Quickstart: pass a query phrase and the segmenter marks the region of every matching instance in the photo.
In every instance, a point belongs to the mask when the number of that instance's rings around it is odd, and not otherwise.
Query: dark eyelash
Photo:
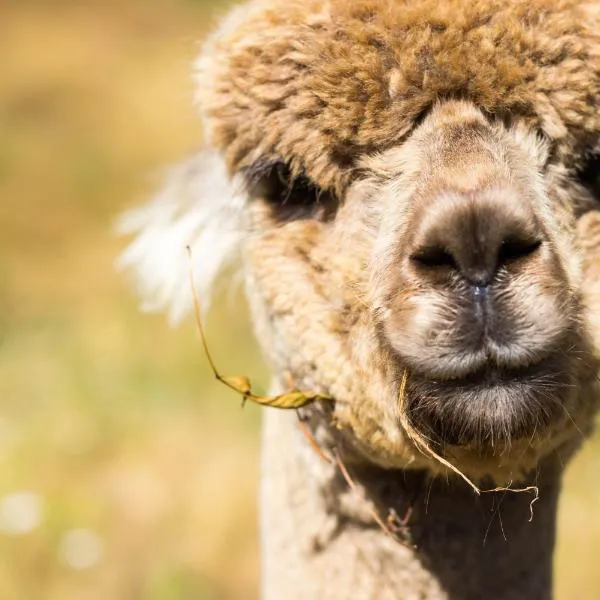
[[[299,204],[304,205],[312,203],[319,196],[319,189],[304,175],[293,177],[290,168],[285,162],[261,159],[245,170],[244,175],[247,187],[252,195],[260,195],[273,204]]]
[[[580,182],[587,188],[600,200],[600,155],[591,155],[588,159],[585,165],[579,170],[577,174]]]
[[[250,192],[252,194],[262,181],[269,177],[279,165],[285,165],[282,161],[264,158],[260,158],[242,171],[242,175],[244,179],[246,187]]]
[[[289,166],[282,161],[262,159],[256,162],[248,168],[243,173],[247,188],[253,197],[259,197],[266,201],[273,209],[275,217],[279,219],[306,218],[316,217],[328,219],[332,215],[332,210],[335,205],[334,199],[332,195],[316,186],[309,178],[302,174],[293,177]]]

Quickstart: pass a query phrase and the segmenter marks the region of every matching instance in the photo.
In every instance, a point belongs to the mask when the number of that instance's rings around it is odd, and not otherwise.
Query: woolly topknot
[[[555,157],[569,167],[577,166],[580,157],[598,147],[600,88],[600,17],[593,5],[571,0],[423,0],[418,2],[378,0],[293,0],[283,3],[272,0],[258,0],[233,13],[208,43],[197,65],[198,96],[212,144],[224,153],[229,169],[236,172],[258,160],[282,160],[290,165],[295,174],[304,173],[322,188],[341,191],[352,178],[361,156],[391,147],[403,139],[419,119],[439,99],[454,98],[470,99],[489,115],[509,119],[519,116],[551,140]]]

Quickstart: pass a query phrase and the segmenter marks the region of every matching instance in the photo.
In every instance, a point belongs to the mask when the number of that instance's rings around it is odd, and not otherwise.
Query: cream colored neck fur
[[[359,489],[350,490],[337,469],[319,458],[300,431],[295,414],[267,410],[264,417],[261,503],[263,562],[263,600],[431,599],[544,600],[552,597],[552,560],[555,532],[555,517],[561,476],[556,457],[542,465],[536,475],[535,483],[540,486],[540,500],[535,505],[534,519],[529,522],[531,496],[505,492],[477,496],[461,480],[429,479],[420,471],[384,470],[372,467],[352,471]],[[407,528],[417,549],[411,549],[392,539],[373,522],[369,512],[374,500],[380,511],[393,507],[401,517],[411,503],[414,508]]]

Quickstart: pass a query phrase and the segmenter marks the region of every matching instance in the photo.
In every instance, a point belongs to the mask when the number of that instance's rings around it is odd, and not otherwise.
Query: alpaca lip
[[[520,384],[527,383],[534,384],[534,380],[541,377],[545,378],[552,374],[556,374],[556,361],[551,356],[541,361],[523,367],[513,368],[498,367],[488,363],[477,369],[467,374],[455,378],[443,379],[432,379],[432,382],[443,385],[468,388],[470,387],[489,388],[510,386],[512,384]]]
[[[562,355],[555,353],[544,360],[522,368],[501,368],[488,364],[464,377],[450,380],[438,380],[418,375],[409,380],[409,385],[407,410],[415,426],[448,443],[461,445],[475,442],[482,444],[503,442],[510,443],[511,439],[530,436],[540,429],[548,426],[564,415],[564,404],[570,393],[572,381]]]
[[[462,353],[444,357],[437,360],[417,361],[407,356],[401,356],[403,364],[413,373],[421,378],[440,385],[486,385],[491,386],[529,378],[533,376],[547,375],[554,370],[562,368],[561,353],[554,349],[546,349],[538,348],[534,350],[535,356],[522,352],[518,357],[511,357],[510,353],[483,347],[474,352]]]

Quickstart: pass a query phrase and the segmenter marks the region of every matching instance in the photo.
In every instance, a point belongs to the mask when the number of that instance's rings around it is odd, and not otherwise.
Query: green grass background
[[[17,489],[37,493],[44,507],[41,525],[23,536],[0,532],[0,600],[245,599],[257,598],[259,569],[256,514],[259,411],[251,406],[241,412],[238,399],[211,380],[191,319],[173,331],[162,316],[139,315],[133,294],[112,265],[124,242],[111,236],[111,226],[119,212],[146,199],[158,185],[162,168],[198,147],[202,133],[192,105],[191,63],[207,30],[226,9],[226,4],[199,0],[0,0],[0,500]],[[561,507],[557,568],[558,599],[600,599],[600,443],[596,437],[569,468]],[[229,372],[245,373],[264,384],[269,378],[250,333],[245,306],[237,295],[210,314],[208,333],[217,361]],[[74,570],[60,555],[65,533],[81,527],[97,533],[104,549],[99,561],[88,569]]]

